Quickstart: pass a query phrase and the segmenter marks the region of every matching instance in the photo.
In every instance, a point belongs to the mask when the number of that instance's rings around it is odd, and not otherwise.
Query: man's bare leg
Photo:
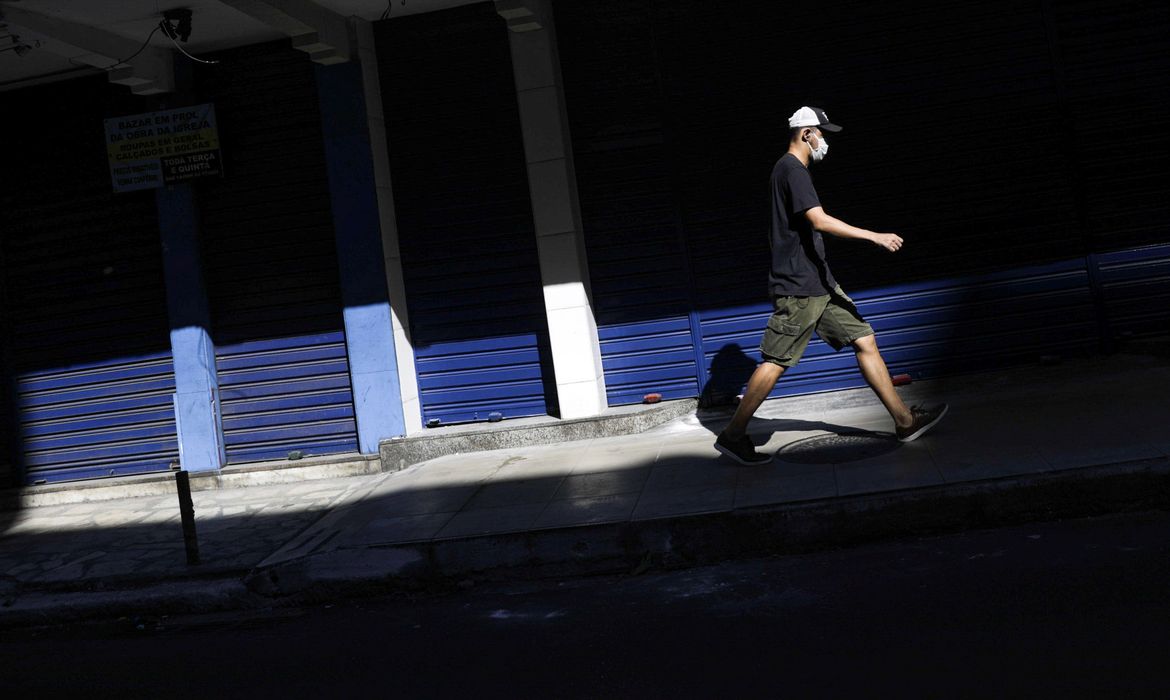
[[[749,380],[743,396],[728,426],[722,431],[727,438],[738,439],[746,433],[747,426],[755,412],[775,386],[786,368],[771,362],[762,362],[755,370]]]
[[[895,390],[886,365],[878,349],[875,336],[870,335],[858,339],[853,343],[859,368],[867,383],[881,401],[899,427],[909,427],[914,421],[912,414]]]

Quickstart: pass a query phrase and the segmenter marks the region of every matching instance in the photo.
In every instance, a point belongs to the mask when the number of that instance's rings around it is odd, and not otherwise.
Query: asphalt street
[[[166,697],[299,697],[376,695],[387,697],[679,698],[684,697],[995,697],[1166,697],[1170,690],[1170,596],[1170,514],[1157,512],[1052,523],[902,541],[811,555],[757,559],[680,571],[650,571],[618,577],[502,584],[469,581],[451,591],[182,618],[125,619],[97,624],[8,632],[0,647],[7,696]]]

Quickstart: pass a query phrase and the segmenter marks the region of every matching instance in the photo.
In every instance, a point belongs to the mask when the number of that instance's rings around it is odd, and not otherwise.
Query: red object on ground
[[[652,404],[660,402],[662,397],[660,393],[648,393],[643,398],[643,403]]]
[[[900,374],[891,376],[892,383],[896,386],[911,384],[913,380],[910,374]]]

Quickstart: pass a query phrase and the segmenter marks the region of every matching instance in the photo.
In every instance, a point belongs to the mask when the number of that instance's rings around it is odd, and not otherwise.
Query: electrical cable
[[[154,35],[158,31],[163,27],[161,22],[150,34],[139,50],[127,58],[120,60],[113,64],[102,69],[108,71],[119,65],[125,63],[141,54],[146,49]]]
[[[190,59],[197,62],[207,64],[218,64],[219,60],[205,60],[196,58],[185,51],[172,36],[173,28],[168,26],[165,20],[161,20],[155,27],[141,46],[135,53],[124,59],[119,60],[107,67],[88,66],[88,64],[79,64],[71,57],[68,59],[71,64],[76,66],[97,68],[108,72],[118,66],[126,63],[141,54],[148,46],[154,35],[161,29],[164,33],[172,42],[178,50]]]
[[[179,51],[187,57],[192,60],[200,63],[212,65],[221,62],[218,60],[205,60],[197,58],[191,55],[184,50],[179,43],[175,40],[170,31],[163,31]],[[165,25],[165,20],[159,24],[161,28]]]
[[[114,63],[104,67],[97,66],[93,66],[89,64],[80,64],[75,61],[73,57],[68,58],[69,64],[83,68],[92,68],[100,70],[109,71],[131,60],[139,55],[146,49],[154,35],[158,31],[163,27],[161,22],[150,34],[139,49],[132,55],[124,59],[119,60]]]

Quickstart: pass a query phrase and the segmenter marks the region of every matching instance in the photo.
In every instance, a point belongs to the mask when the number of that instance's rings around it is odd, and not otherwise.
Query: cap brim
[[[820,124],[818,128],[825,131],[834,132],[838,132],[842,131],[842,127],[834,124],[828,123],[823,123],[825,124]]]

